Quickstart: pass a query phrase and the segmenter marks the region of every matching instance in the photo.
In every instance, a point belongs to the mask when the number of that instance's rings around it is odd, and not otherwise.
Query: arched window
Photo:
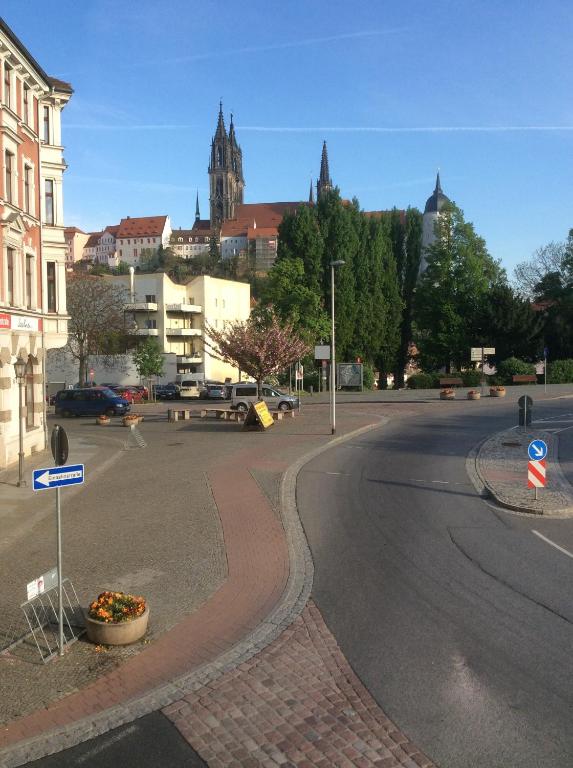
[[[217,148],[217,164],[220,168],[221,167],[223,163],[223,154],[222,147],[219,145]]]

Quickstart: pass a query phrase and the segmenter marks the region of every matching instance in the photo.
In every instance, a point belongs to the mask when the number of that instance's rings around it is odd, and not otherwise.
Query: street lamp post
[[[26,482],[24,478],[24,459],[23,436],[23,419],[22,415],[23,405],[23,389],[25,382],[26,367],[27,367],[26,361],[20,356],[14,364],[15,372],[19,390],[19,404],[18,411],[19,433],[19,459],[18,478],[17,487],[26,487]]]
[[[334,436],[336,429],[336,419],[335,388],[336,384],[335,367],[336,363],[335,352],[335,298],[334,275],[335,268],[345,264],[344,260],[337,260],[330,263],[331,269],[331,375],[330,379],[331,397],[331,432]]]

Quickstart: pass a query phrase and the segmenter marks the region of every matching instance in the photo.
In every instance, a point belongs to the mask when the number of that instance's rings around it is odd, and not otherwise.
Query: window
[[[50,112],[49,107],[45,106],[43,108],[43,129],[42,138],[45,143],[49,143],[50,139]]]
[[[13,182],[14,160],[14,155],[6,150],[5,155],[5,197],[8,202],[13,202]]]
[[[27,213],[31,213],[31,190],[32,168],[26,164],[24,167],[24,209]]]
[[[146,303],[156,303],[156,295],[152,295],[154,294],[150,295],[146,295],[145,299]]]
[[[26,255],[25,289],[26,291],[26,304],[27,308],[31,309],[33,305],[32,303],[33,295],[33,259],[34,257],[30,255]]]
[[[6,300],[9,305],[14,305],[14,271],[15,251],[11,248],[7,248],[7,287]]]
[[[130,243],[130,239],[128,239],[127,242],[128,245],[132,244]]]
[[[148,329],[156,329],[157,327],[157,320],[155,319],[147,319],[145,327]]]
[[[136,248],[134,248],[133,251],[133,257],[136,258],[137,258],[138,253]]]
[[[30,121],[30,89],[28,85],[24,82],[23,93],[23,116],[24,122],[28,125]]]
[[[50,179],[45,179],[45,223],[49,225],[54,225],[54,182]]]
[[[12,69],[5,61],[4,66],[4,102],[9,108],[11,105],[11,75]]]
[[[47,311],[53,313],[57,312],[56,303],[56,263],[48,261],[46,264],[47,270]]]
[[[119,255],[121,259],[122,256],[122,249],[119,249]]]

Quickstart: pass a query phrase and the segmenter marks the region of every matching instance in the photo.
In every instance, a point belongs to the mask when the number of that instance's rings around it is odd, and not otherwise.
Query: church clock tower
[[[234,128],[232,114],[228,135],[225,127],[221,102],[220,104],[217,126],[212,142],[209,168],[210,192],[210,221],[212,229],[220,229],[224,221],[235,217],[235,205],[243,203],[244,181],[242,167],[242,152],[237,142]]]

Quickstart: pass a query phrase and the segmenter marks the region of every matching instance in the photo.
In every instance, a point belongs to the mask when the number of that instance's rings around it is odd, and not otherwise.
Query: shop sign
[[[5,313],[0,313],[0,329],[9,329],[21,331],[38,332],[41,328],[41,318],[29,316],[13,315]]]

